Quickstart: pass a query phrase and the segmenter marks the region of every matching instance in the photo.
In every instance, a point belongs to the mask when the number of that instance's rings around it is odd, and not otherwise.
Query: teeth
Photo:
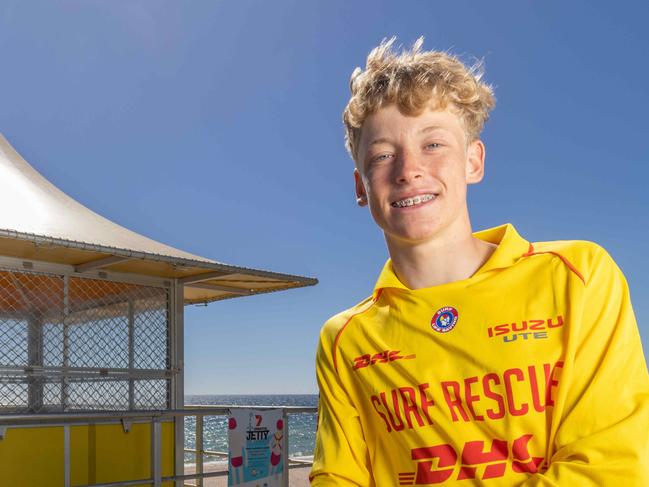
[[[435,198],[435,195],[431,194],[426,194],[424,195],[418,195],[411,198],[408,198],[394,202],[391,206],[399,208],[414,206],[431,200]]]

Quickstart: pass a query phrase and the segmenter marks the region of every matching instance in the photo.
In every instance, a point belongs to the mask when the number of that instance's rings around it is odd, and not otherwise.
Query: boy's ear
[[[367,199],[367,195],[362,181],[362,177],[358,169],[354,169],[355,189],[357,200],[357,204],[362,207],[367,206],[368,202]]]
[[[477,139],[469,143],[467,150],[466,181],[468,185],[478,183],[483,179],[484,175],[485,147],[482,141]]]

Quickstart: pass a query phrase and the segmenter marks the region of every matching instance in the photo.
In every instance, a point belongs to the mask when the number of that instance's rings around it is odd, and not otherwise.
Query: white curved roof
[[[187,303],[205,302],[248,294],[273,291],[316,284],[316,279],[233,266],[191,254],[156,241],[116,224],[87,208],[61,191],[39,173],[19,155],[0,133],[0,255],[4,255],[72,265],[79,270],[99,269],[178,279],[186,283],[185,298]],[[200,279],[201,275],[213,277],[209,279]]]

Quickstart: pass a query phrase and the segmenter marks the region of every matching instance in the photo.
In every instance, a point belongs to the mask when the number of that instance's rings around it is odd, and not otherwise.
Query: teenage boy
[[[482,181],[486,148],[478,137],[494,101],[493,93],[472,70],[447,53],[422,51],[420,39],[410,52],[394,53],[391,39],[370,52],[365,70],[355,69],[351,79],[352,96],[344,112],[347,147],[354,160],[357,204],[369,207],[373,219],[383,231],[390,256],[370,298],[330,319],[322,328],[316,362],[320,399],[316,447],[310,479],[313,486],[479,485],[572,486],[608,485],[648,486],[649,379],[625,279],[608,254],[596,244],[580,241],[529,243],[510,224],[472,234],[466,199],[467,185]]]

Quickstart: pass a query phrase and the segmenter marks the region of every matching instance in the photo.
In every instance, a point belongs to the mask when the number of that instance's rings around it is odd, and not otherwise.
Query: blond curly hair
[[[492,88],[481,80],[483,72],[481,63],[468,67],[455,56],[439,51],[422,51],[423,36],[417,40],[410,51],[396,53],[393,48],[396,38],[384,39],[368,56],[365,70],[358,67],[353,71],[350,81],[351,97],[343,112],[346,146],[353,159],[357,162],[357,152],[363,124],[366,118],[385,105],[395,103],[401,112],[407,115],[418,115],[427,107],[442,110],[452,105],[463,121],[469,141],[478,139],[491,109],[496,105]]]

